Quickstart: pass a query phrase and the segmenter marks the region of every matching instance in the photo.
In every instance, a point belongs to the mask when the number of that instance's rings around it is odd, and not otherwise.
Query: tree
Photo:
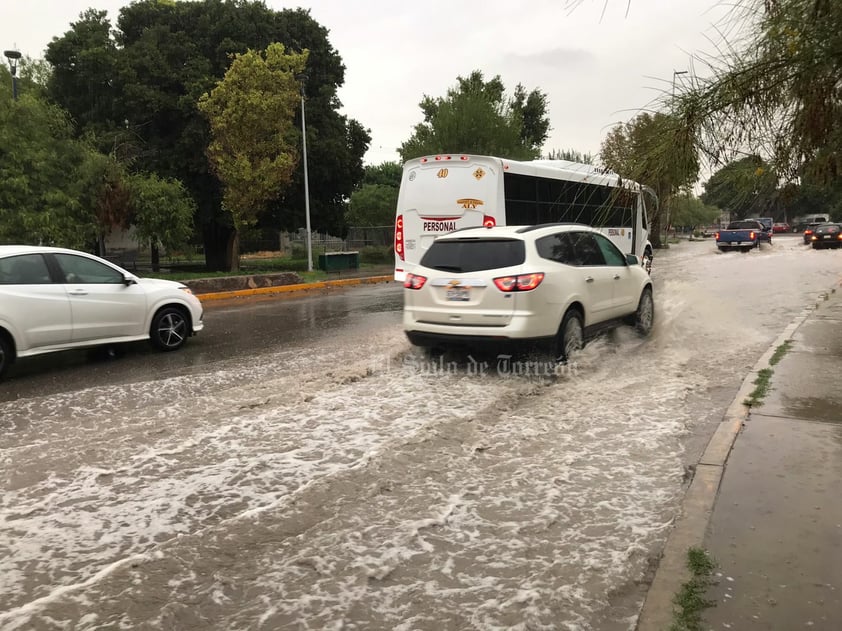
[[[745,33],[743,40],[728,43],[728,55],[720,59],[699,59],[707,68],[709,77],[694,76],[688,89],[677,96],[672,106],[676,113],[676,125],[696,137],[696,146],[713,165],[726,164],[746,153],[762,156],[784,181],[802,180],[814,184],[833,184],[842,177],[842,101],[837,80],[842,74],[842,3],[835,0],[744,0],[736,5],[731,19],[742,23],[743,29],[731,28],[730,32]]]
[[[139,242],[150,246],[152,269],[156,272],[160,270],[159,259],[160,248],[171,250],[184,246],[192,233],[192,221],[195,210],[195,203],[183,185],[175,179],[161,178],[154,174],[133,174],[127,178],[127,186],[130,193],[131,221]]]
[[[750,216],[774,216],[774,208],[778,194],[778,177],[759,156],[748,156],[729,164],[715,172],[705,184],[705,191],[702,196],[703,203],[717,206],[729,213],[733,219],[740,219]]]
[[[705,226],[713,224],[721,214],[721,209],[715,206],[710,206],[705,204],[698,198],[688,193],[682,193],[677,195],[673,198],[673,202],[671,220],[672,225],[686,227],[692,230],[699,226]]]
[[[369,133],[356,121],[340,115],[337,91],[345,79],[341,58],[328,41],[328,32],[303,9],[274,11],[258,0],[199,0],[192,2],[143,0],[123,6],[112,31],[99,13],[83,14],[82,19],[48,46],[48,55],[62,81],[50,82],[50,97],[60,104],[66,104],[83,129],[94,129],[102,151],[121,146],[133,169],[181,179],[198,205],[195,223],[204,241],[207,266],[211,269],[224,269],[228,243],[234,228],[231,216],[222,209],[222,189],[205,156],[211,140],[209,124],[197,109],[198,100],[222,78],[231,61],[230,54],[263,49],[275,42],[283,43],[289,51],[310,50],[306,71],[307,117],[311,215],[316,229],[343,231],[346,201],[363,176],[362,158],[370,141]],[[294,229],[304,224],[303,172],[297,170],[284,198],[272,204],[260,221],[277,228]],[[97,62],[102,51],[114,56],[111,63],[75,63],[88,51]],[[79,86],[84,86],[85,98],[79,98]]]
[[[82,249],[97,239],[97,221],[91,206],[83,202],[91,161],[98,158],[88,145],[74,138],[72,125],[64,111],[41,100],[31,93],[22,93],[16,101],[12,100],[10,82],[3,81],[0,87],[0,241],[10,243],[53,244]]]
[[[379,184],[365,184],[352,194],[346,219],[348,224],[352,226],[388,226],[394,224],[398,194],[398,189],[392,186]]]
[[[291,180],[293,171],[298,165],[298,140],[294,119],[299,99],[299,83],[295,76],[305,68],[307,51],[300,54],[287,54],[283,45],[275,43],[266,48],[265,57],[255,50],[236,55],[223,80],[210,92],[201,97],[198,107],[210,122],[213,139],[208,147],[207,154],[213,168],[223,186],[223,207],[232,214],[234,228],[229,249],[228,269],[238,269],[238,252],[235,246],[237,231],[244,226],[253,225],[268,202],[281,196]]]
[[[532,159],[538,157],[549,132],[549,124],[546,112],[546,96],[536,89],[527,95],[521,84],[517,86],[514,97],[507,99],[502,81],[498,75],[486,82],[480,71],[475,71],[466,78],[457,77],[457,85],[448,90],[446,97],[433,98],[426,95],[420,104],[424,117],[423,122],[416,125],[413,134],[398,150],[404,161],[418,156],[450,152],[492,155],[517,159]]]
[[[595,160],[594,156],[589,153],[583,153],[574,149],[560,150],[552,149],[546,156],[546,160],[563,160],[592,165],[594,164]]]
[[[651,239],[654,247],[661,247],[661,228],[669,225],[670,198],[678,191],[693,184],[698,177],[699,165],[692,133],[688,135],[674,125],[671,116],[658,113],[654,114],[642,113],[628,123],[614,127],[602,143],[600,155],[603,164],[622,176],[649,186],[654,189],[660,201],[659,212],[652,217]]]

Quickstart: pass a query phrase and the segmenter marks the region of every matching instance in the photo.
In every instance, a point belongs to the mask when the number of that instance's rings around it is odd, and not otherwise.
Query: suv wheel
[[[556,348],[556,356],[558,361],[567,362],[571,354],[581,349],[584,344],[584,338],[582,318],[579,312],[571,307],[565,314],[557,335]]]
[[[12,360],[12,354],[10,345],[2,334],[0,334],[0,375],[1,377],[5,370]]]
[[[634,315],[633,324],[638,333],[642,336],[648,336],[652,330],[654,322],[654,304],[651,287],[646,287],[642,292],[637,309]]]

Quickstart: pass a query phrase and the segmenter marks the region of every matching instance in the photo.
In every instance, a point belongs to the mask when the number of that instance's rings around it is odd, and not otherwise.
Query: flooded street
[[[794,316],[840,283],[842,251],[811,251],[796,234],[755,252],[718,254],[712,241],[681,243],[654,259],[656,327],[651,339],[641,340],[625,328],[589,344],[569,368],[556,370],[545,363],[474,358],[430,358],[408,344],[400,327],[400,289],[391,285],[373,289],[382,308],[351,321],[344,315],[318,316],[336,296],[307,300],[320,329],[280,334],[291,342],[253,355],[209,353],[186,370],[43,394],[28,391],[26,376],[0,388],[21,388],[27,396],[4,395],[0,408],[0,629],[525,629],[632,630],[651,574],[689,479],[687,466],[694,463],[748,370]]]

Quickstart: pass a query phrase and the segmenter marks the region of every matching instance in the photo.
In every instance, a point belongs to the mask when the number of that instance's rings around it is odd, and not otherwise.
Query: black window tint
[[[524,242],[520,240],[483,240],[451,240],[435,241],[422,258],[420,262],[422,266],[443,271],[450,271],[455,273],[472,272],[519,265],[525,261],[525,251]]]
[[[0,284],[47,284],[52,282],[45,260],[41,254],[26,254],[0,259]]]
[[[560,263],[570,265],[582,265],[576,253],[572,236],[570,232],[564,232],[539,238],[536,242],[536,248],[540,257]]]
[[[574,247],[578,257],[581,262],[580,264],[584,266],[600,266],[605,265],[605,260],[601,251],[594,237],[594,233],[584,232],[573,233]]]
[[[67,283],[100,284],[122,284],[124,279],[121,273],[107,265],[85,257],[67,254],[56,254],[55,258],[64,274]]]
[[[606,237],[600,234],[595,234],[593,235],[599,247],[607,265],[612,266],[625,266],[626,264],[625,257],[611,241]]]

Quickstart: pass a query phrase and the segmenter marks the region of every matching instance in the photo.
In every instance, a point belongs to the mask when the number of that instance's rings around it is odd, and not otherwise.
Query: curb
[[[306,291],[364,284],[374,284],[382,282],[390,282],[394,280],[392,275],[322,281],[275,286],[223,292],[210,292],[195,295],[202,302],[267,295],[282,294],[300,291]]]
[[[735,397],[729,406],[698,462],[693,479],[682,501],[675,524],[666,541],[655,575],[645,598],[635,629],[637,631],[662,631],[669,628],[673,621],[673,597],[691,577],[687,564],[687,550],[692,547],[703,547],[705,536],[712,514],[727,461],[734,443],[750,413],[750,407],[742,403],[754,389],[754,382],[760,370],[770,367],[770,360],[777,348],[792,337],[795,332],[819,306],[818,302],[813,306],[806,308],[796,316],[759,359],[743,381]]]

